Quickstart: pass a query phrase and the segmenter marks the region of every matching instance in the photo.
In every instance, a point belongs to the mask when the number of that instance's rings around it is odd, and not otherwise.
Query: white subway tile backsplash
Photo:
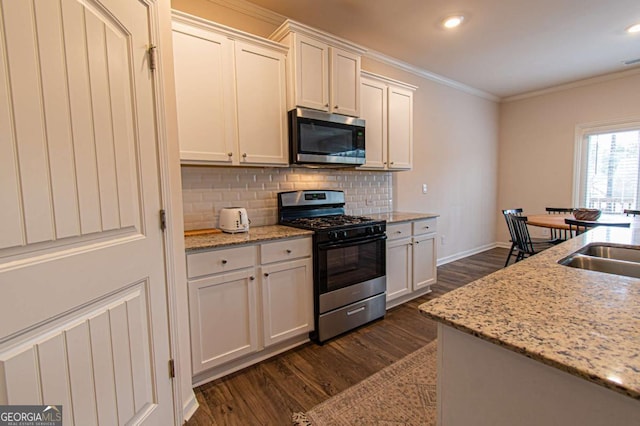
[[[338,169],[274,168],[215,167],[182,166],[182,177],[185,230],[217,227],[220,208],[234,206],[246,208],[253,227],[277,224],[277,192],[306,189],[326,189],[343,190],[345,194],[347,214],[362,215],[391,212],[392,206],[392,174],[388,172],[361,171]]]

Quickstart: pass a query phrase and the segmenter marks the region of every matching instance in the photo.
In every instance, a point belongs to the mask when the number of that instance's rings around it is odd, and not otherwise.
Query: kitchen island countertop
[[[243,244],[247,244],[271,240],[308,236],[313,235],[313,231],[278,225],[263,226],[250,228],[248,232],[231,234],[227,233],[223,233],[189,236],[185,237],[185,248],[187,253],[196,250],[219,248]]]
[[[487,276],[420,306],[421,312],[432,319],[525,356],[631,397],[640,401],[640,279],[585,270],[561,265],[557,262],[588,244],[601,242],[630,246],[640,246],[640,229],[628,229],[600,227],[544,251],[537,255]]]

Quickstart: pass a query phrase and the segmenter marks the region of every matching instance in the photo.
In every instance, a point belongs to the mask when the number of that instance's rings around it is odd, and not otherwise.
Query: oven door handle
[[[318,249],[330,249],[335,248],[348,247],[363,244],[361,243],[375,242],[388,239],[386,235],[381,235],[376,237],[365,237],[352,240],[346,240],[341,242],[333,243],[322,243],[318,244]]]

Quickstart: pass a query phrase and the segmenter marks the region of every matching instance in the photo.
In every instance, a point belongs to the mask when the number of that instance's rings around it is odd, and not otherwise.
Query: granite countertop
[[[204,249],[219,248],[229,246],[259,242],[263,241],[289,238],[314,235],[312,231],[277,225],[263,226],[250,228],[248,232],[232,234],[224,233],[210,234],[185,237],[185,248],[187,252]]]
[[[311,235],[313,235],[313,231],[300,229],[281,225],[270,225],[250,228],[248,233],[238,233],[234,234],[222,233],[210,234],[191,236],[185,236],[185,248],[186,252],[205,249],[218,248],[235,245],[253,243],[268,240],[273,240]],[[389,223],[399,222],[438,217],[439,215],[428,213],[418,213],[392,212],[390,213],[367,215],[366,216],[378,220],[385,220]]]
[[[640,229],[629,229],[600,227],[511,266],[501,270],[420,306],[422,313],[435,320],[567,372],[640,400],[640,279],[585,270],[560,265],[556,262],[591,242],[607,242],[630,246],[640,246]]]
[[[366,216],[376,220],[385,220],[389,223],[395,223],[415,220],[433,218],[439,217],[439,214],[427,213],[421,213],[401,212],[395,212],[376,214],[366,215]]]

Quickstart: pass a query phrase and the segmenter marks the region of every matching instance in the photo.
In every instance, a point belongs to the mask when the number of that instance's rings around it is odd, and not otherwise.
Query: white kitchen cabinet
[[[395,170],[407,170],[412,168],[413,136],[413,93],[416,87],[397,81],[363,71],[361,82],[361,118],[365,119],[366,125],[366,162],[360,169]]]
[[[365,49],[334,36],[293,21],[287,20],[269,37],[290,47],[289,72],[289,86],[288,109],[303,107],[357,117],[360,115],[360,81],[361,55]]]
[[[288,165],[288,148],[286,110],[286,47],[215,23],[174,11],[173,15],[174,65],[178,122],[178,132],[182,164],[243,165]]]
[[[387,228],[387,255],[386,259],[387,269],[387,309],[429,292],[431,284],[435,283],[437,278],[436,259],[436,217],[411,221],[389,224]]]
[[[312,274],[313,265],[310,258],[282,262],[262,267],[262,297],[264,320],[264,346],[269,346],[300,334],[306,333],[313,330],[313,299]]]
[[[249,268],[237,272],[209,277],[189,282],[189,299],[193,373],[195,374],[258,350],[258,340],[257,336],[258,324],[256,308],[256,283],[255,268]]]
[[[187,266],[193,373],[201,383],[226,374],[256,362],[285,349],[308,340],[306,334],[314,328],[312,245],[310,236],[257,244],[242,245],[219,249],[196,251],[187,254]]]

